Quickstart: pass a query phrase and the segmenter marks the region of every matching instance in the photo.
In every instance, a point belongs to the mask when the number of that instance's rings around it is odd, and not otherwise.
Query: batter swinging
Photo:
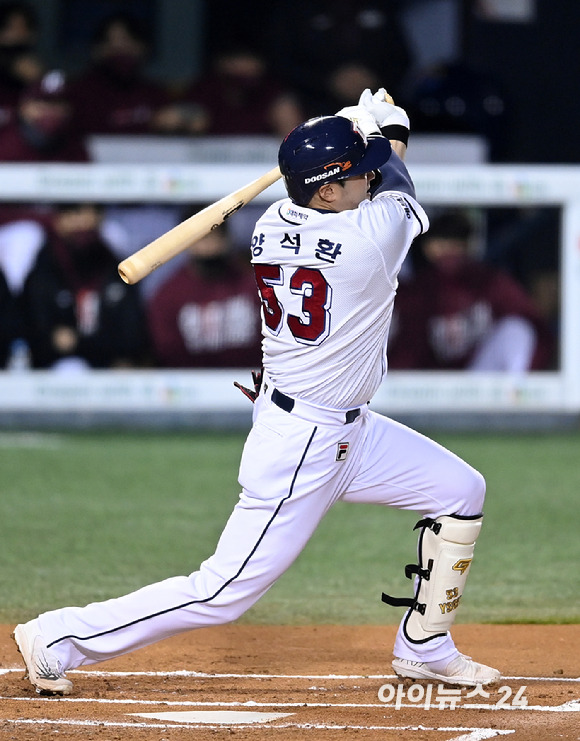
[[[289,197],[273,204],[257,222],[251,243],[252,261],[263,306],[263,377],[259,393],[247,392],[255,401],[253,426],[244,445],[239,474],[242,493],[213,554],[192,575],[174,577],[113,600],[48,612],[15,628],[14,637],[25,662],[31,683],[43,694],[70,694],[73,685],[64,672],[69,669],[109,659],[181,632],[235,620],[253,605],[298,556],[328,510],[338,501],[378,504],[420,512],[418,564],[407,567],[407,575],[416,581],[413,598],[398,600],[383,594],[385,602],[408,607],[395,640],[393,668],[399,676],[438,681],[461,686],[487,685],[500,679],[499,672],[459,654],[449,633],[466,581],[481,524],[485,485],[482,476],[458,457],[422,435],[370,410],[368,405],[387,370],[386,346],[399,269],[413,239],[428,228],[428,217],[415,199],[414,187],[403,161],[410,124],[404,110],[386,101],[384,88],[374,94],[366,89],[357,105],[301,124],[286,137],[279,150],[279,162]]]

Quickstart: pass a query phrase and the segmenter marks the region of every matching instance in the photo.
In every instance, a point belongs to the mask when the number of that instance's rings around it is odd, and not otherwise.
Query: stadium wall
[[[426,164],[412,166],[419,200],[427,206],[460,205],[487,206],[559,206],[561,210],[561,360],[558,372],[539,372],[520,375],[467,373],[391,372],[373,401],[373,409],[418,426],[524,428],[577,426],[580,415],[580,167],[471,164]],[[237,428],[249,426],[252,413],[248,402],[233,385],[233,380],[249,381],[248,369],[205,371],[94,371],[69,377],[44,371],[0,372],[0,428],[31,427],[136,427]],[[2,165],[0,201],[34,201],[89,200],[124,203],[189,203],[212,201],[224,195],[224,182],[230,191],[259,176],[266,169],[263,163],[226,162],[174,164]],[[262,194],[256,202],[264,204],[285,194],[279,181]]]

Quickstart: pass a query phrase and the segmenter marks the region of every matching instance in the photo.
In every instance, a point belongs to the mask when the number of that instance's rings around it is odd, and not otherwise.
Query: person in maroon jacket
[[[15,121],[20,96],[24,89],[42,76],[45,67],[35,51],[39,28],[38,19],[34,8],[28,3],[16,0],[0,4],[0,129]]]
[[[462,211],[449,211],[432,220],[430,229],[418,244],[422,250],[415,274],[407,280],[401,280],[395,305],[395,313],[389,343],[389,365],[391,369],[419,369],[499,371],[523,372],[550,368],[553,351],[553,339],[532,300],[511,276],[470,256],[471,222]]]
[[[25,89],[19,102],[17,119],[0,132],[0,161],[7,162],[88,162],[89,157],[82,134],[76,126],[74,107],[71,100],[69,87],[62,70],[50,70],[38,81]]]
[[[232,46],[218,52],[208,73],[192,83],[184,93],[180,106],[173,106],[174,110],[180,107],[185,114],[180,127],[186,133],[213,135],[274,135],[283,137],[303,120],[303,114],[297,97],[291,90],[284,86],[269,72],[266,62],[256,51],[244,46]]]
[[[158,365],[175,368],[196,367],[259,367],[261,363],[260,303],[253,273],[239,264],[231,253],[225,227],[214,230],[190,247],[190,259],[161,285],[148,303],[149,325],[154,355]]]
[[[87,71],[73,82],[73,94],[84,131],[88,134],[141,134],[152,133],[156,129],[155,116],[168,102],[169,97],[163,86],[145,76],[144,69],[149,47],[147,33],[138,21],[130,15],[121,12],[107,17],[97,29],[93,41],[92,54],[93,62]]]

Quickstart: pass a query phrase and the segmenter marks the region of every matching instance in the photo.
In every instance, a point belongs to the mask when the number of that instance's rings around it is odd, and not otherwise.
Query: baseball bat
[[[258,178],[196,213],[122,261],[118,266],[119,275],[127,284],[135,284],[172,258],[176,256],[220,225],[230,216],[252,200],[281,177],[280,168],[277,166]]]

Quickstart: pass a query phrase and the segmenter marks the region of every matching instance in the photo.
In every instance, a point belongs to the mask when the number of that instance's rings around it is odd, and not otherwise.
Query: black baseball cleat
[[[66,678],[66,674],[52,651],[47,647],[39,628],[37,619],[18,625],[13,632],[12,636],[23,659],[27,670],[27,677],[38,693],[44,695],[67,695],[71,694],[73,686],[71,681]]]
[[[470,657],[459,654],[446,664],[441,662],[418,662],[405,659],[395,658],[392,663],[393,668],[398,677],[403,679],[408,678],[415,680],[428,680],[457,686],[470,687],[492,685],[501,678],[501,673],[497,670],[474,661]]]

